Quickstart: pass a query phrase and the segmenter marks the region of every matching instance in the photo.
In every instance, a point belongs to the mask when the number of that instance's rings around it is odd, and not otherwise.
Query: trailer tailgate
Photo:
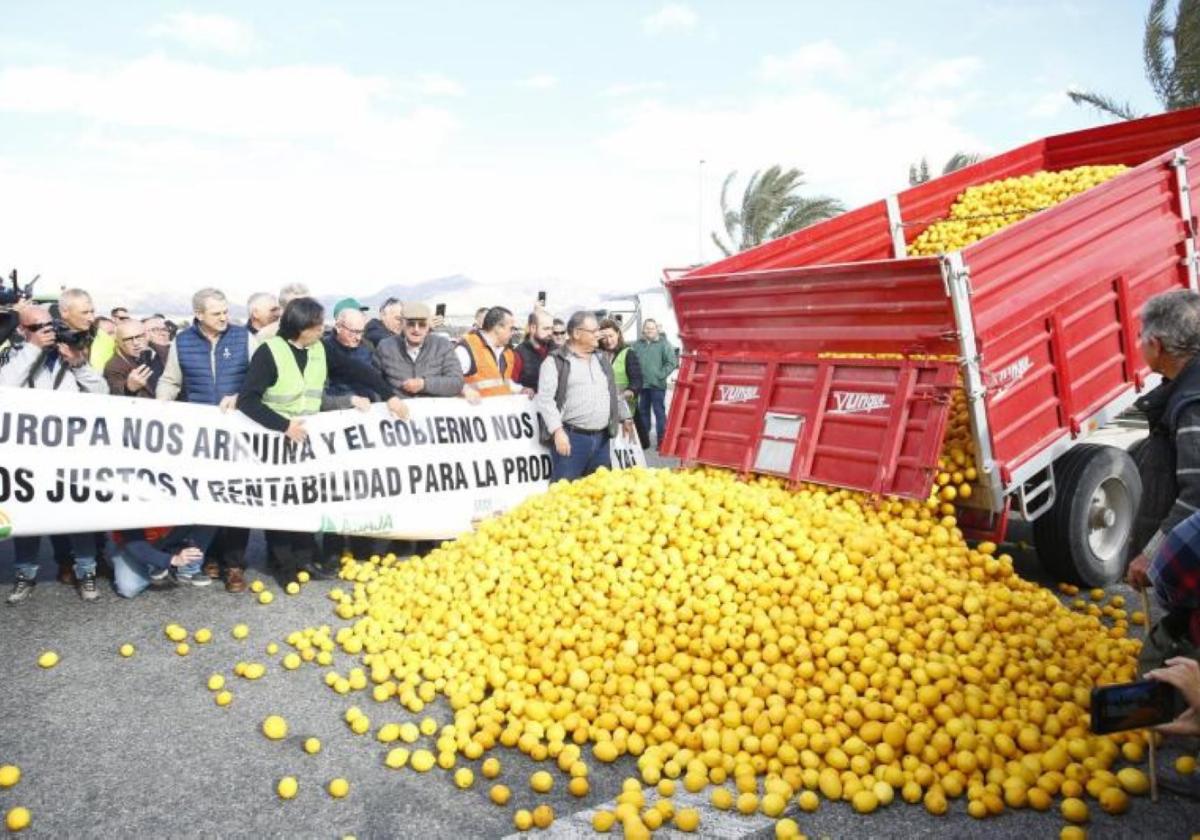
[[[938,465],[952,391],[959,375],[956,361],[912,358],[879,359],[832,357],[823,354],[752,352],[725,353],[700,351],[684,358],[672,406],[674,418],[662,449],[689,464],[697,462],[786,477],[793,482],[808,481],[877,493],[921,499],[928,497]]]

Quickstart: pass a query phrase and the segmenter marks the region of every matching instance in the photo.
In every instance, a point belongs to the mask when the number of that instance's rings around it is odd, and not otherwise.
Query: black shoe
[[[176,586],[175,580],[171,577],[169,569],[163,569],[149,574],[149,587],[156,590],[170,588]]]
[[[6,600],[6,604],[15,606],[27,600],[31,597],[36,584],[34,580],[18,577],[15,581],[13,588]]]
[[[305,564],[300,567],[301,571],[307,572],[311,580],[329,580],[336,577],[336,573],[331,574],[329,570],[319,562],[314,561]]]
[[[81,599],[86,602],[96,601],[99,597],[99,593],[96,575],[93,573],[80,577],[78,589]]]

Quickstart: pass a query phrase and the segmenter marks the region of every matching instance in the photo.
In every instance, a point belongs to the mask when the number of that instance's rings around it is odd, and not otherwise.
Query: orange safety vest
[[[465,377],[465,383],[475,388],[483,397],[509,395],[514,392],[511,386],[514,363],[514,351],[508,346],[502,352],[503,371],[498,367],[496,357],[491,347],[478,332],[470,332],[463,340],[473,358],[473,372]]]

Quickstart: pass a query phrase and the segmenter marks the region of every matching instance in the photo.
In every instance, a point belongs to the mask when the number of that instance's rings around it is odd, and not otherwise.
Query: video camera
[[[23,300],[32,299],[34,286],[41,275],[37,275],[22,288],[19,284],[17,271],[13,269],[9,277],[11,284],[11,289],[0,286],[0,306],[13,306]]]

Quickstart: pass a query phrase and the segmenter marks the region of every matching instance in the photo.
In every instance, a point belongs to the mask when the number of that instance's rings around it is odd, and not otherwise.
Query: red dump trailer
[[[924,499],[931,491],[944,438],[951,392],[962,383],[967,399],[979,479],[971,500],[959,502],[960,520],[971,532],[1002,537],[1010,516],[1032,522],[1042,564],[1060,576],[1094,585],[1113,581],[1122,571],[1142,487],[1135,464],[1121,449],[1087,443],[1090,435],[1128,408],[1139,394],[1158,382],[1139,355],[1139,309],[1148,298],[1165,290],[1197,287],[1196,219],[1190,194],[1200,180],[1200,109],[1191,109],[1039,140],[713,264],[666,276],[684,349],[663,450],[688,464],[701,463],[884,494]],[[966,187],[1024,174],[1105,163],[1132,166],[1117,177],[963,248],[937,257],[907,257],[907,247],[928,225],[943,218]],[[899,354],[897,359],[845,358],[855,354]]]

